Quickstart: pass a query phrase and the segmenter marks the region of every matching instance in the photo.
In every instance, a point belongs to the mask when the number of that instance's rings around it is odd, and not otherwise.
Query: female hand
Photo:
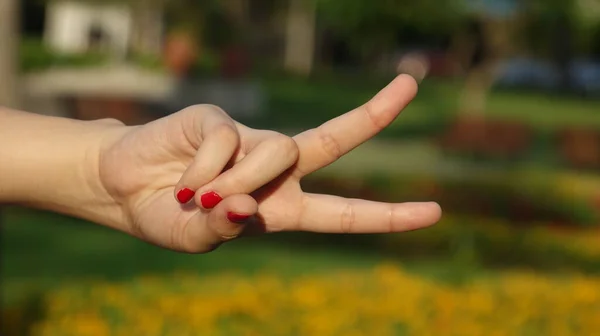
[[[249,232],[268,232],[297,230],[330,233],[374,233],[397,232],[425,227],[438,221],[442,212],[436,203],[415,203],[391,204],[304,193],[300,186],[300,180],[305,176],[332,163],[379,132],[393,121],[404,107],[414,98],[418,86],[410,76],[399,76],[368,103],[320,126],[291,138],[272,131],[251,129],[234,121],[217,107],[205,105],[195,106],[142,126],[131,127],[115,126],[103,142],[99,163],[99,174],[102,185],[119,206],[112,218],[114,223],[125,224],[118,228],[152,243],[174,250],[193,253],[208,252],[224,242]]]

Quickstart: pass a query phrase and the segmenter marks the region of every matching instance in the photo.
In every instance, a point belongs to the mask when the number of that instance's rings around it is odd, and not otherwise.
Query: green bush
[[[156,70],[161,71],[165,68],[161,57],[153,55],[145,54],[141,54],[135,53],[130,56],[130,60],[135,64],[143,68],[150,70]]]
[[[104,63],[109,59],[106,55],[98,53],[75,54],[71,55],[56,53],[43,44],[41,40],[28,38],[22,42],[20,50],[20,66],[22,71],[26,72],[39,71],[54,67],[85,67],[99,65]]]

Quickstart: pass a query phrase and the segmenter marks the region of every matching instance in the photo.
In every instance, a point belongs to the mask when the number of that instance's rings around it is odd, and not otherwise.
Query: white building
[[[100,48],[104,51],[108,51],[119,57],[125,56],[132,46],[141,46],[145,50],[159,51],[162,42],[163,26],[162,13],[158,10],[146,7],[132,9],[129,5],[125,4],[94,2],[87,2],[68,0],[59,0],[48,3],[46,13],[46,25],[44,35],[45,42],[55,51],[63,53],[82,53]]]

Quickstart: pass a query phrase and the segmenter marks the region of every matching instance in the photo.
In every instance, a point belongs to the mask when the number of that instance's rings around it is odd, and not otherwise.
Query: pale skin
[[[116,229],[162,247],[186,253],[203,253],[211,251],[224,242],[243,236],[267,232],[290,231],[305,231],[325,233],[389,233],[419,229],[432,225],[440,219],[441,209],[437,203],[385,203],[306,193],[300,187],[301,178],[330,164],[374,136],[391,123],[416,95],[417,85],[413,78],[402,74],[367,103],[318,127],[290,137],[272,131],[252,129],[238,123],[217,107],[208,105],[193,106],[169,116],[141,126],[126,126],[115,120],[81,121],[0,109],[0,203],[13,203],[66,214]],[[202,195],[213,194],[210,202]]]

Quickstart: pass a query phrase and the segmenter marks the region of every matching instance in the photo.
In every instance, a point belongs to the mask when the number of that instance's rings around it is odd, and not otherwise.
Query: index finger
[[[299,177],[305,176],[334,162],[347,153],[374,136],[390,124],[411,101],[416,95],[418,86],[413,77],[406,75],[400,75],[376,95],[367,103],[349,112],[331,120],[314,129],[303,132],[294,137],[297,143],[300,155],[294,174]]]

